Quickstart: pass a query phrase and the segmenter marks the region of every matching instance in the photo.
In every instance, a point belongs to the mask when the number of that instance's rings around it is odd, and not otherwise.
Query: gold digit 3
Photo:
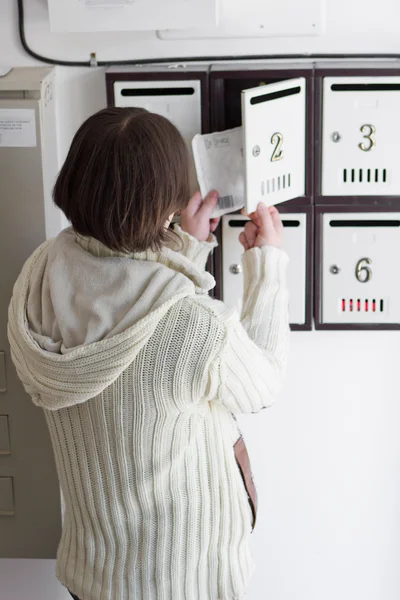
[[[361,126],[360,130],[364,135],[364,140],[368,140],[369,144],[367,145],[363,142],[360,143],[359,146],[360,149],[365,152],[371,151],[375,146],[376,142],[375,141],[374,135],[376,131],[374,125],[369,124],[365,124]]]

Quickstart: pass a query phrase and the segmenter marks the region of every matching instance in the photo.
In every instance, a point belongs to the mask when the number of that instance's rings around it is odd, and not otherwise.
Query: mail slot
[[[391,212],[372,211],[366,208],[355,212],[332,212],[329,208],[325,210],[317,207],[317,307],[316,324],[317,328],[349,329],[371,328],[396,329],[400,327],[400,289],[399,278],[394,267],[395,258],[400,252],[400,212]]]
[[[311,291],[310,258],[312,238],[311,233],[311,213],[305,212],[281,214],[284,227],[284,248],[290,259],[288,270],[288,282],[290,302],[289,310],[290,316],[290,322],[293,329],[311,329]],[[222,300],[230,307],[237,307],[240,313],[242,304],[243,284],[243,278],[241,262],[241,258],[244,251],[239,241],[239,235],[248,220],[240,215],[234,214],[222,216]]]

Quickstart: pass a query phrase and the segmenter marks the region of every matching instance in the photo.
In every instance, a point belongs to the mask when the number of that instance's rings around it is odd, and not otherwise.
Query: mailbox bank
[[[315,144],[317,149],[315,175],[316,248],[315,263],[315,323],[317,329],[398,329],[400,321],[400,282],[395,272],[389,266],[399,252],[400,172],[397,165],[400,127],[397,116],[400,105],[400,69],[395,62],[381,64],[346,63],[316,66]]]
[[[396,62],[356,63],[320,63],[256,62],[248,63],[232,63],[187,67],[176,65],[111,69],[107,74],[108,103],[120,106],[141,106],[170,118],[189,142],[196,133],[243,127],[243,148],[247,196],[277,204],[285,223],[285,243],[291,262],[289,273],[291,325],[293,329],[311,329],[314,303],[316,328],[354,329],[397,328],[400,317],[397,298],[400,288],[396,276],[386,267],[397,253],[398,221],[396,211],[400,213],[400,171],[397,167],[400,134],[397,115],[400,104],[400,70]],[[238,238],[244,220],[240,214],[224,216],[217,234],[219,244],[208,266],[216,278],[215,296],[230,304],[241,305],[241,272],[232,272],[240,262],[241,249]]]

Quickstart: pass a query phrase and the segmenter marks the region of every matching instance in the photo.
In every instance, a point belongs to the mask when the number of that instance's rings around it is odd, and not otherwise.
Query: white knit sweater
[[[162,253],[116,254],[92,239],[82,239],[69,228],[53,241],[43,244],[27,262],[16,284],[9,312],[9,337],[16,370],[35,403],[45,409],[66,509],[57,563],[57,577],[82,600],[233,600],[244,596],[253,568],[248,546],[252,514],[232,447],[240,435],[233,414],[257,411],[272,404],[281,388],[288,343],[288,303],[285,276],[287,258],[283,251],[270,247],[249,250],[243,255],[244,291],[242,318],[207,294],[215,280],[204,270],[207,256],[215,244],[200,243],[178,229],[184,245],[182,254],[166,248]]]

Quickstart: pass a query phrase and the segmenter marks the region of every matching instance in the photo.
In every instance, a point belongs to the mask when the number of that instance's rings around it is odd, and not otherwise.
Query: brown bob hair
[[[54,202],[64,213],[78,234],[93,237],[111,249],[124,252],[139,252],[149,249],[158,250],[171,238],[171,232],[164,227],[170,215],[184,209],[189,201],[189,155],[185,142],[176,127],[164,117],[138,108],[111,107],[100,111],[88,118],[77,131],[64,164],[58,176],[53,192]]]

